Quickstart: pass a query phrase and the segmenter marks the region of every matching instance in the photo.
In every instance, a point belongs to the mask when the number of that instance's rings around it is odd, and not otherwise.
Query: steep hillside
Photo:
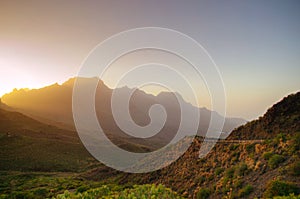
[[[265,133],[274,131],[273,126],[268,123],[261,123],[260,128],[248,135],[245,140],[236,140],[235,137],[239,138],[240,132],[246,132],[243,130],[253,123],[257,123],[257,121],[251,122],[235,130],[231,136],[226,140],[218,142],[211,152],[204,159],[199,159],[199,150],[202,144],[203,139],[198,137],[194,140],[192,145],[185,154],[172,164],[158,171],[144,174],[116,174],[121,183],[136,183],[140,184],[149,183],[163,184],[178,192],[183,196],[189,198],[252,198],[256,197],[263,198],[271,198],[279,195],[300,194],[300,132],[295,129],[299,124],[299,120],[293,119],[294,122],[290,123],[291,116],[298,115],[300,111],[299,106],[295,106],[298,102],[299,93],[289,96],[285,98],[280,102],[272,107],[259,121],[267,121],[272,117],[275,121],[280,120],[277,128],[281,129],[280,133],[275,132],[273,136],[264,137]],[[113,173],[113,170],[107,169],[103,173],[103,168],[96,168],[82,175],[86,178],[95,180],[105,178],[104,174],[106,172]],[[174,152],[167,153],[165,156],[171,156],[175,154],[177,150],[183,140],[173,147]],[[293,110],[287,107],[294,106]],[[286,127],[286,122],[291,125]],[[255,135],[253,140],[250,135]],[[267,138],[262,140],[256,138]]]
[[[264,114],[264,116],[258,119],[241,126],[232,132],[229,139],[264,139],[273,138],[277,135],[281,133],[288,134],[294,134],[300,131],[300,92],[289,95],[273,106]]]

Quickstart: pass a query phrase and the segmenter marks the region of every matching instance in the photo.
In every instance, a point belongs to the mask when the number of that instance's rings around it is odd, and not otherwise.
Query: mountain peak
[[[285,97],[279,102],[275,104],[270,108],[267,111],[263,116],[256,120],[249,122],[233,131],[229,138],[232,139],[267,139],[275,137],[278,133],[286,133],[284,134],[291,133],[289,134],[295,133],[300,130],[300,92],[298,92]]]

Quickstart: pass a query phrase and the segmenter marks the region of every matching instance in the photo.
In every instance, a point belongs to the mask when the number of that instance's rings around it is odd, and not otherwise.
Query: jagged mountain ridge
[[[55,84],[40,89],[24,90],[21,89],[5,95],[2,98],[5,103],[23,113],[46,122],[55,121],[55,123],[64,124],[73,128],[74,130],[74,126],[72,112],[72,91],[75,78],[72,78],[61,85]],[[136,123],[140,125],[146,125],[150,122],[150,118],[148,114],[149,108],[154,104],[162,104],[166,109],[168,118],[164,127],[159,134],[152,139],[164,140],[168,141],[173,134],[178,129],[178,125],[180,121],[180,109],[174,93],[162,93],[157,96],[154,96],[138,89],[134,92],[130,102],[130,110],[131,116]],[[106,86],[102,81],[95,78],[85,78],[85,83],[88,84],[95,81],[99,81],[96,96],[96,110],[101,125],[106,132],[126,137],[120,128],[115,123],[110,106],[112,92],[114,91]],[[212,113],[217,118],[221,119],[223,117],[216,112],[212,112],[205,108],[200,108],[199,110],[201,118],[199,124],[198,135],[205,135],[207,131]],[[223,132],[229,133],[236,127],[246,122],[245,120],[238,118],[225,118],[225,122]],[[120,93],[128,93],[132,89],[124,87],[115,89]],[[199,109],[185,102],[181,97],[182,102],[185,106],[186,110],[191,109]],[[189,131],[187,126],[187,132]]]

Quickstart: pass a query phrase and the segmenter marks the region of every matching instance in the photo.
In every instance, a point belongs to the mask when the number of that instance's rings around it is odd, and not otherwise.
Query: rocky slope
[[[131,174],[117,173],[113,174],[113,170],[109,169],[105,171],[117,176],[121,183],[161,183],[173,189],[188,198],[267,198],[279,195],[287,195],[291,193],[300,194],[300,141],[299,120],[299,93],[288,96],[268,110],[266,114],[258,120],[249,123],[233,131],[232,135],[224,141],[218,142],[211,152],[205,158],[199,159],[199,150],[203,140],[200,136],[195,139],[189,149],[177,161],[166,167],[158,171],[144,174]],[[91,170],[83,175],[87,178],[96,180],[103,177],[103,168]],[[174,148],[174,153],[169,153],[165,156],[170,156],[176,153],[176,147],[180,147],[180,141]],[[242,142],[239,138],[244,134]]]

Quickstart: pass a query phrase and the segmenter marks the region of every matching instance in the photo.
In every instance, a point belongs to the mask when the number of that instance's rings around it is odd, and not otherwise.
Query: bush
[[[238,196],[241,197],[247,196],[253,191],[253,187],[250,185],[246,185],[245,187],[240,190],[239,189]]]
[[[226,170],[225,177],[230,179],[234,177],[235,168],[234,167],[230,167],[232,168],[229,168]]]
[[[36,188],[38,189],[34,190],[34,195],[46,197],[49,192],[50,191],[45,188]]]
[[[76,193],[81,193],[88,190],[89,188],[89,187],[85,185],[81,185],[83,186],[78,187],[76,191]]]
[[[56,199],[78,199],[101,198],[113,198],[128,199],[149,198],[172,199],[183,198],[179,196],[178,195],[178,194],[170,189],[163,186],[163,185],[146,184],[144,185],[134,185],[133,188],[129,188],[122,190],[115,190],[115,188],[104,185],[100,187],[95,189],[91,189],[82,193],[71,193],[67,191],[64,192],[64,194],[60,194],[56,196]]]
[[[234,183],[234,188],[241,188],[243,184],[243,180],[239,179],[237,179]]]
[[[300,195],[296,196],[293,194],[291,194],[287,196],[277,196],[272,199],[300,199]]]
[[[286,135],[282,133],[280,133],[273,139],[277,142],[275,143],[279,143],[281,141],[285,142],[286,140]]]
[[[209,198],[210,194],[210,190],[205,188],[203,188],[199,190],[196,197],[198,199],[205,199]]]
[[[216,167],[215,173],[216,175],[220,175],[222,172],[223,174],[224,168],[220,167],[218,167],[217,169]]]
[[[293,151],[296,151],[300,150],[300,133],[298,132],[296,132],[296,134],[292,139],[292,143],[293,141],[292,147]]]
[[[279,164],[283,162],[284,161],[284,157],[280,155],[276,154],[274,155],[269,159],[268,163],[269,167],[273,169],[279,166]]]
[[[286,182],[278,180],[274,180],[269,183],[265,192],[264,193],[264,197],[269,198],[271,198],[275,196],[286,196],[290,194],[299,194],[300,192],[299,188],[294,184],[289,182]]]
[[[246,146],[246,151],[249,153],[253,153],[255,150],[255,144],[250,144]]]
[[[237,168],[237,175],[242,176],[244,176],[246,173],[248,169],[248,168],[247,164],[243,162],[243,163],[240,164]]]
[[[300,176],[300,161],[298,161],[294,162],[294,163],[290,165],[289,169],[289,173],[294,176]]]
[[[229,146],[230,151],[233,151],[239,147],[239,144],[233,144]]]
[[[263,158],[266,160],[268,160],[272,157],[273,153],[271,152],[266,152],[263,154]]]

